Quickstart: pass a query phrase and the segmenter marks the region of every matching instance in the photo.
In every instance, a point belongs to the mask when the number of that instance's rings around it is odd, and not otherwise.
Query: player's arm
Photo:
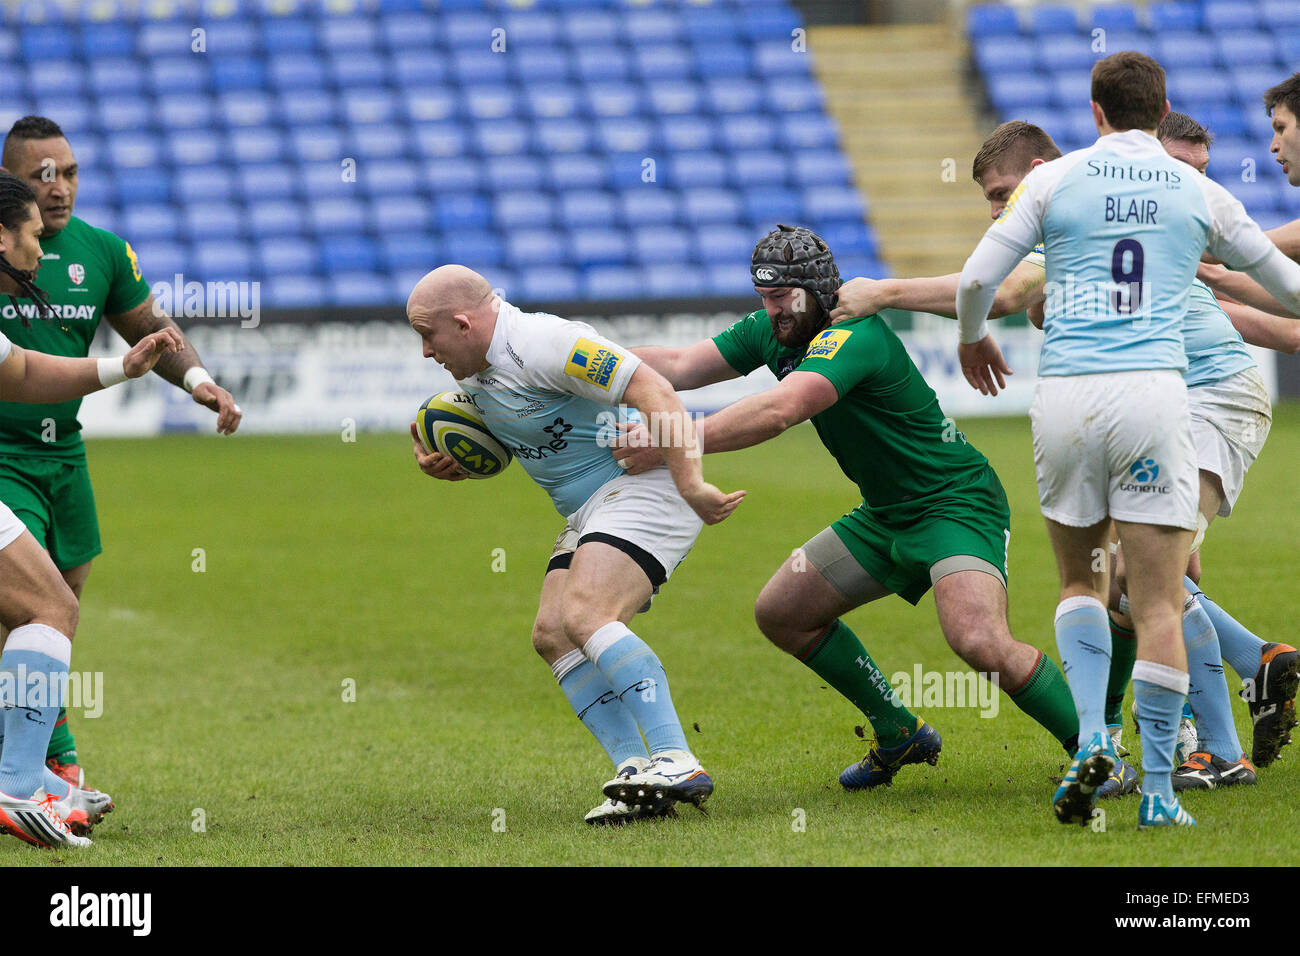
[[[164,356],[153,370],[169,382],[191,393],[195,401],[218,413],[217,431],[222,434],[231,434],[237,429],[242,419],[242,413],[229,392],[216,384],[203,366],[197,352],[183,335],[173,319],[156,305],[151,293],[142,303],[125,313],[105,316],[111,325],[129,344],[134,344],[147,335],[166,329],[174,330],[180,336],[184,346],[181,352]]]
[[[898,278],[875,280],[860,278],[851,279],[838,289],[838,305],[832,312],[832,320],[836,323],[860,316],[874,314],[886,308],[913,310],[955,319],[957,315],[957,295],[961,273],[943,276],[919,278]],[[1041,301],[1046,271],[1034,261],[1023,260],[998,287],[988,317],[999,318],[1025,311],[1035,300]]]
[[[1210,286],[1222,302],[1224,295],[1241,304],[1276,315],[1290,317],[1290,315],[1280,302],[1257,282],[1244,273],[1233,271],[1219,264],[1210,264],[1202,262],[1198,267],[1197,277]]]
[[[723,520],[734,511],[746,494],[743,490],[727,494],[704,481],[700,453],[701,446],[693,420],[681,402],[669,381],[643,362],[634,372],[622,396],[623,402],[636,408],[645,422],[650,423],[650,432],[669,469],[679,493],[706,524],[714,524]]]
[[[141,339],[126,355],[113,358],[98,359],[57,356],[12,346],[10,353],[0,365],[0,400],[38,404],[60,402],[78,398],[126,380],[143,376],[166,354],[174,354],[182,349],[183,343],[178,332],[171,330],[161,330]]]
[[[1251,345],[1291,354],[1300,353],[1300,321],[1235,302],[1219,300],[1219,305],[1227,314],[1245,342]]]
[[[629,350],[667,380],[674,389],[681,391],[694,389],[737,377],[741,374],[727,364],[713,339],[706,339],[687,347],[673,348],[649,346]]]
[[[1273,295],[1287,313],[1300,318],[1300,263],[1284,254],[1247,214],[1241,202],[1219,184],[1207,179],[1198,180],[1210,212],[1210,226],[1206,250],[1224,263],[1246,273]]]
[[[1274,244],[1288,257],[1300,261],[1300,219],[1291,222],[1270,230],[1265,233]]]
[[[749,447],[768,440],[830,407],[839,397],[835,385],[823,375],[809,371],[793,371],[777,385],[759,394],[746,397],[707,417],[698,425],[705,453],[717,453]]]

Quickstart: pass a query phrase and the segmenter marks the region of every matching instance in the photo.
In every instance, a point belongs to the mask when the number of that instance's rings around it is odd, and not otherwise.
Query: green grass
[[[90,451],[106,549],[88,580],[73,669],[105,672],[105,709],[99,720],[72,717],[89,782],[113,793],[118,805],[86,853],[37,854],[11,839],[0,845],[0,864],[210,865],[415,864],[1283,864],[1300,852],[1300,780],[1295,753],[1262,773],[1260,786],[1186,797],[1201,825],[1194,832],[1137,833],[1135,799],[1110,804],[1107,833],[1058,826],[1047,806],[1064,753],[1004,697],[994,721],[971,709],[920,709],[945,735],[940,765],[906,768],[888,790],[847,795],[834,778],[866,749],[853,730],[862,717],[807,670],[769,645],[752,626],[752,601],[765,580],[790,551],[855,503],[854,490],[805,426],[762,448],[706,459],[706,474],[722,487],[751,493],[732,520],[708,530],[638,629],[663,659],[689,739],[718,782],[706,816],[685,807],[679,820],[610,831],[581,825],[610,769],[529,645],[541,574],[560,520],[518,467],[487,483],[439,484],[417,473],[406,436],[365,434],[353,445],[328,437],[96,441]],[[1205,550],[1204,589],[1266,638],[1293,639],[1294,606],[1286,586],[1299,571],[1292,463],[1300,456],[1300,408],[1284,406],[1235,516],[1214,526]],[[1056,574],[1036,505],[1028,424],[1024,419],[963,421],[968,437],[993,460],[1012,501],[1011,624],[1018,637],[1051,651]],[[915,609],[892,597],[848,618],[885,671],[963,669],[943,643],[930,598]],[[1249,741],[1247,709],[1237,700],[1238,730]],[[492,572],[495,548],[505,549],[506,571]],[[192,571],[195,548],[204,548],[206,572]],[[345,680],[355,681],[356,702],[343,701]],[[196,808],[206,817],[206,832],[193,831]]]

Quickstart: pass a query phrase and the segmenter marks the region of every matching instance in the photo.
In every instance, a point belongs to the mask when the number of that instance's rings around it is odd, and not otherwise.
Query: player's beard
[[[790,321],[790,325],[784,332],[779,330],[776,320],[771,320],[773,332],[779,344],[788,348],[802,348],[808,345],[817,334],[827,327],[829,317],[816,297],[810,293],[806,293],[806,308],[799,312],[790,311],[783,314],[782,319]]]

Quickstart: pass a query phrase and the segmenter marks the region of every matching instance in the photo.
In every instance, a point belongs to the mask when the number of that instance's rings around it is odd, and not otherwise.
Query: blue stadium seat
[[[526,47],[551,45],[561,42],[562,38],[560,18],[552,11],[544,10],[511,12],[504,17],[504,28],[510,51],[519,50]]]
[[[627,51],[614,47],[602,45],[594,47],[579,47],[574,51],[577,76],[587,83],[598,83],[626,79],[631,72]]]
[[[1028,42],[1018,35],[994,35],[978,39],[973,45],[973,56],[982,73],[990,77],[1006,72],[1018,75],[1037,71],[1044,62],[1040,56],[1038,44]],[[1055,63],[1045,63],[1049,68],[1053,68]]]
[[[801,78],[791,77],[784,80],[773,80],[766,85],[765,100],[770,110],[787,113],[808,112],[820,112],[823,106],[823,92],[819,83],[811,78]]]
[[[324,85],[326,78],[325,70],[321,59],[316,56],[294,54],[271,58],[269,62],[270,70],[270,79],[273,85],[282,90],[319,89]]]
[[[493,190],[541,189],[543,184],[544,172],[534,156],[495,156],[487,159],[485,172],[488,185]]]
[[[251,205],[269,201],[280,201],[292,197],[296,191],[296,179],[292,167],[284,163],[264,163],[245,160],[241,166],[239,175],[236,180],[236,187],[243,200]],[[232,151],[238,151],[239,146],[233,146]]]
[[[723,148],[734,151],[770,148],[772,122],[766,117],[756,114],[735,115],[722,118],[719,139],[719,143]]]
[[[415,142],[417,154],[426,157],[459,157],[468,152],[470,139],[468,130],[459,123],[444,122],[421,124],[415,128]]]
[[[149,84],[155,95],[205,91],[209,85],[208,64],[198,57],[158,59],[152,62],[149,69]]]
[[[236,91],[221,95],[216,102],[217,111],[228,126],[264,126],[272,122],[274,113],[272,97],[264,91]]]
[[[647,297],[651,299],[673,299],[699,296],[712,292],[705,284],[706,273],[699,265],[690,260],[679,263],[652,264],[644,267],[644,279]]]
[[[682,26],[680,18],[675,11],[660,9],[628,11],[623,17],[623,28],[626,36],[634,38],[638,44],[675,44],[682,38]]]
[[[577,270],[565,268],[535,268],[522,271],[519,280],[519,299],[524,302],[547,302],[574,299],[579,295],[580,279]]]
[[[865,210],[861,195],[852,186],[824,186],[810,188],[804,191],[804,200],[806,213],[812,220],[830,220],[850,216],[860,219],[865,218]]]
[[[633,230],[634,259],[641,266],[664,263],[681,264],[689,261],[693,253],[688,236],[684,230],[675,227],[657,226],[644,226]]]
[[[715,124],[709,120],[697,115],[677,117],[659,123],[659,135],[666,148],[675,151],[685,151],[713,148],[716,137]]]
[[[681,18],[686,36],[693,39],[708,38],[708,41],[730,42],[743,39],[744,13],[736,7],[716,6],[690,6],[677,12]]]
[[[78,96],[85,88],[85,78],[80,66],[69,62],[43,61],[30,64],[27,73],[27,86],[36,96]]]
[[[561,194],[558,207],[559,222],[571,230],[590,228],[608,228],[614,225],[618,217],[618,207],[613,195],[605,192],[580,189],[572,189]]]
[[[1262,67],[1279,58],[1280,54],[1271,34],[1264,31],[1223,31],[1213,38],[1218,49],[1219,59],[1226,67]]]
[[[175,210],[168,204],[143,203],[126,207],[123,211],[122,224],[124,231],[135,241],[163,241],[175,239],[179,232],[179,221]],[[78,205],[78,215],[82,212]]]
[[[312,21],[296,19],[281,19],[265,24],[262,33],[262,41],[266,52],[274,58],[280,55],[309,53],[317,48],[316,26]]]
[[[548,266],[567,264],[570,260],[566,243],[561,232],[550,229],[535,228],[515,230],[504,235],[507,262],[515,267]]]
[[[352,125],[347,132],[348,154],[360,162],[379,159],[393,159],[405,156],[410,150],[410,138],[406,129],[382,123]]]
[[[358,181],[368,195],[372,197],[397,195],[411,197],[417,194],[421,186],[421,175],[416,163],[400,159],[374,159],[358,165]]]
[[[721,187],[727,185],[730,179],[728,166],[723,154],[710,151],[682,153],[673,154],[667,164],[669,175],[665,181],[675,187],[681,189],[700,187]]]
[[[374,272],[378,262],[378,251],[374,242],[365,236],[324,236],[319,240],[322,261],[327,263],[329,272],[347,271]]]
[[[997,35],[1014,35],[1020,33],[1020,24],[1015,8],[1002,4],[977,4],[969,9],[967,15],[967,33],[973,37],[981,37]]]
[[[522,48],[509,54],[512,75],[516,81],[525,86],[535,83],[545,83],[569,79],[573,72],[571,66],[572,60],[567,51],[559,47]]]
[[[656,184],[646,184],[641,187],[633,187],[620,191],[617,199],[623,223],[629,228],[634,229],[642,226],[665,225],[678,221],[679,216],[679,200],[676,192]]]
[[[807,76],[810,71],[810,54],[805,51],[794,51],[789,41],[762,41],[755,45],[754,67],[759,75],[770,78],[781,77],[796,77]]]
[[[1029,22],[1030,30],[1041,38],[1049,35],[1074,34],[1079,30],[1079,22],[1076,10],[1068,6],[1057,4],[1044,4],[1031,8]]]
[[[304,207],[296,201],[286,200],[267,200],[263,199],[249,205],[249,221],[251,233],[260,237],[297,236],[304,233],[307,228],[307,220]]]
[[[339,164],[345,156],[344,149],[345,140],[341,132],[332,126],[305,126],[292,129],[290,133],[293,154],[302,162],[332,161],[331,171],[336,179],[342,174]]]
[[[789,178],[789,165],[787,154],[775,152],[735,153],[731,158],[731,170],[730,181],[748,186],[768,186],[785,184]]]
[[[443,158],[426,159],[421,165],[426,188],[435,195],[462,192],[473,192],[484,188],[485,170],[476,160],[463,158],[455,162],[448,162]]]
[[[614,153],[622,152],[648,154],[655,142],[656,132],[656,125],[651,121],[635,117],[621,117],[601,120],[595,124],[595,139],[598,145],[607,152]]]
[[[192,267],[197,269],[199,279],[206,281],[241,281],[249,279],[253,269],[253,258],[249,247],[241,243],[234,243],[224,240],[199,242],[195,244]]]
[[[529,124],[511,119],[475,123],[473,128],[475,144],[482,155],[516,155],[527,152],[531,136],[531,128]]]
[[[1101,57],[1093,51],[1093,41],[1090,35],[1074,33],[1044,36],[1036,42],[1043,63],[1050,63],[1053,69],[1073,69],[1082,68],[1091,69],[1093,64]]]
[[[134,55],[136,47],[136,36],[132,25],[124,22],[98,23],[91,29],[83,29],[79,35],[79,54],[83,59],[92,60],[96,57],[129,57]]]
[[[309,202],[331,198],[353,197],[359,193],[355,183],[344,178],[347,171],[340,162],[327,160],[300,164],[299,169],[299,187],[302,194]]]
[[[95,111],[91,104],[85,100],[62,98],[45,98],[37,102],[36,114],[54,118],[67,136],[74,140],[92,127]],[[8,131],[0,128],[0,136]]]
[[[1171,73],[1167,79],[1167,90],[1169,98],[1173,107],[1192,114],[1207,104],[1220,104],[1230,102],[1232,95],[1230,87],[1226,84],[1222,72],[1214,70],[1197,70],[1185,68],[1177,73]]]
[[[220,21],[210,21],[203,24],[206,34],[206,52],[215,58],[238,57],[247,57],[257,51],[261,44],[261,33],[252,19],[228,19]]]
[[[466,231],[462,230],[444,234],[443,248],[447,261],[459,262],[474,268],[502,264],[504,260],[504,246],[499,237],[491,233],[480,231]],[[493,277],[488,276],[490,282]]]
[[[1260,11],[1259,5],[1251,0],[1204,0],[1203,13],[1203,25],[1207,31],[1216,32],[1223,30],[1246,29],[1260,25],[1267,28],[1268,24],[1261,24],[1259,19]]]
[[[460,98],[452,87],[426,87],[404,91],[399,94],[399,101],[403,112],[412,121],[416,123],[436,122],[457,118],[461,113]]]
[[[751,80],[727,77],[709,81],[704,84],[704,100],[709,109],[718,114],[747,114],[756,112],[763,107],[761,89]]]
[[[1263,0],[1260,6],[1260,21],[1269,29],[1274,30],[1280,33],[1290,31],[1293,35],[1300,31],[1300,6],[1293,0]]]
[[[1155,39],[1156,57],[1169,74],[1186,68],[1196,69],[1213,65],[1217,62],[1217,51],[1214,41],[1207,35],[1198,33],[1169,33],[1158,35]]]
[[[1287,33],[1275,34],[1285,64],[1292,69],[1300,67],[1300,33]]]
[[[381,20],[380,28],[384,43],[392,52],[410,49],[419,51],[419,55],[428,58],[430,48],[434,46],[438,38],[438,22],[435,18],[423,13],[413,13],[384,16]]]
[[[607,117],[636,115],[642,112],[644,92],[644,88],[640,85],[611,82],[586,88],[586,94],[591,110],[596,116]]]
[[[327,301],[333,306],[351,306],[356,307],[378,305],[388,300],[389,291],[386,284],[379,281],[372,271],[332,273],[325,281],[327,285]]]
[[[76,202],[77,215],[85,219],[81,211],[84,204],[85,208],[111,206],[115,194],[111,178],[111,174],[97,170],[80,160],[80,151],[78,151],[79,164],[82,171],[79,175],[79,181]]]
[[[505,231],[523,228],[548,228],[554,225],[556,220],[555,204],[551,196],[533,191],[501,192],[494,197],[494,220],[497,226]]]
[[[701,259],[705,264],[720,263],[730,263],[738,268],[747,269],[751,261],[754,247],[758,237],[751,230],[732,224],[705,226],[695,230],[696,244]]]
[[[432,209],[421,196],[417,201],[412,201],[412,195],[403,195],[379,196],[371,200],[369,211],[373,230],[381,234],[390,233],[399,238],[408,238],[429,232],[432,228]]]
[[[231,57],[213,58],[211,66],[211,81],[214,88],[219,91],[251,89],[262,89],[266,83],[266,73],[263,61],[246,57],[230,56]]]
[[[362,86],[378,86],[386,82],[388,77],[387,64],[376,58],[345,53],[337,54],[327,60],[327,72],[332,82],[341,89]]]
[[[562,17],[562,34],[581,58],[582,49],[597,47],[610,47],[621,39],[621,26],[619,18],[611,12],[597,9],[579,9],[563,12]]]
[[[595,267],[584,271],[582,287],[583,295],[587,298],[597,300],[642,299],[645,295],[645,288],[639,269],[624,267]]]
[[[380,261],[389,272],[410,269],[429,271],[440,261],[440,246],[432,237],[425,235],[415,236],[384,236],[380,241]],[[411,286],[407,285],[408,294]]]
[[[393,78],[400,89],[407,90],[424,86],[440,86],[447,80],[447,70],[445,62],[442,58],[431,57],[425,49],[417,52],[403,51],[398,53],[389,60],[389,65]]]
[[[851,255],[874,256],[876,251],[876,245],[870,230],[860,219],[841,219],[835,221],[817,222],[814,231],[824,239],[837,258]]]
[[[177,22],[169,23],[147,23],[139,28],[137,36],[137,52],[147,60],[162,57],[192,55],[192,43],[191,26]]]
[[[90,88],[101,98],[129,95],[141,92],[144,87],[146,74],[142,64],[132,59],[95,59],[88,64]]]
[[[342,114],[350,122],[356,124],[391,122],[397,112],[397,103],[394,94],[383,88],[372,87],[359,89],[345,89],[342,94]]]
[[[441,26],[440,35],[450,49],[476,49],[485,52],[491,52],[494,30],[501,28],[502,24],[501,19],[479,11],[470,12],[448,11],[441,18]]]
[[[1228,139],[1245,136],[1247,130],[1245,119],[1239,107],[1227,104],[1222,104],[1218,106],[1208,106],[1202,109],[1195,118],[1200,122],[1209,127],[1216,136]]]
[[[241,209],[228,203],[199,202],[182,206],[182,220],[184,232],[192,241],[223,239],[232,240],[243,235],[245,231],[245,222]]]
[[[1052,83],[1052,96],[1054,104],[1062,109],[1071,110],[1086,109],[1091,97],[1091,76],[1089,71],[1071,71],[1055,74]]]
[[[137,260],[145,277],[153,281],[172,282],[177,273],[183,274],[188,267],[190,261],[187,246],[174,240],[137,242],[133,234],[119,223],[114,226],[105,225],[106,221],[98,217],[91,219],[79,211],[78,215],[95,225],[120,234],[130,242],[137,255]]]
[[[162,160],[163,150],[161,144],[155,140],[143,138],[126,137],[110,140],[108,153],[111,163],[120,169],[143,168],[152,168],[158,166]]]
[[[288,275],[274,277],[268,280],[264,294],[267,305],[285,309],[318,307],[325,303],[325,286],[321,279],[307,276]]]
[[[630,241],[626,233],[617,229],[579,226],[569,232],[568,244],[571,251],[572,260],[581,267],[624,264],[629,260]]]
[[[991,100],[999,113],[1006,117],[1017,116],[1027,108],[1037,108],[1043,106],[1050,100],[1051,90],[1045,78],[1038,74],[1022,74],[1004,73],[986,78],[986,86]]]
[[[225,149],[225,141],[219,135],[198,135],[186,129],[168,130],[163,140],[171,164],[175,167],[200,167],[226,163],[230,162],[230,156]]]
[[[705,271],[707,288],[710,295],[727,296],[752,296],[754,293],[748,268],[737,267],[736,263],[717,263],[707,266]],[[775,221],[762,230],[764,234],[774,228]]]
[[[262,273],[268,277],[284,275],[311,275],[321,269],[320,252],[315,243],[296,238],[280,238],[272,241],[261,241],[256,244],[255,261]]]
[[[741,30],[742,34],[754,40],[779,40],[787,44],[791,43],[794,37],[794,31],[803,27],[803,21],[797,10],[783,3],[765,8],[746,9]]]
[[[805,150],[795,153],[791,176],[793,185],[807,187],[848,185],[853,178],[845,156],[838,151]]]
[[[543,119],[573,117],[579,115],[581,99],[580,88],[576,86],[555,84],[543,84],[530,87],[523,91],[523,109],[534,118]]]
[[[226,166],[210,166],[178,170],[174,186],[177,200],[184,203],[227,201],[234,197],[234,177]]]
[[[1262,108],[1262,97],[1264,92],[1278,82],[1278,72],[1274,67],[1243,66],[1230,69],[1229,83],[1238,102],[1249,109]]]
[[[648,99],[650,108],[655,114],[668,117],[693,116],[699,113],[702,96],[701,87],[692,81],[661,80],[648,85]],[[665,122],[672,123],[673,119]]]
[[[594,140],[594,135],[590,125],[580,120],[568,119],[555,119],[534,124],[530,136],[542,154],[571,153],[585,152],[591,148]]]
[[[365,226],[365,207],[359,200],[348,198],[329,198],[331,199],[310,200],[306,211],[312,230],[318,237],[361,232]]]
[[[647,82],[667,80],[681,80],[690,77],[694,62],[689,52],[684,47],[669,45],[645,46],[638,44],[634,49],[633,62],[636,73]]]
[[[1148,20],[1150,28],[1157,35],[1167,32],[1200,30],[1201,24],[1201,5],[1199,0],[1170,0],[1170,2],[1160,2],[1152,4],[1148,9]]]
[[[148,129],[152,124],[154,117],[147,101],[133,97],[101,102],[98,107],[97,127],[107,133],[118,133]]]
[[[379,31],[373,19],[362,16],[334,17],[323,17],[319,22],[319,37],[323,50],[347,53],[354,53],[359,56],[371,56],[379,44]]]
[[[63,26],[48,26],[42,25],[28,27],[21,32],[20,48],[22,57],[29,61],[39,61],[45,59],[71,59],[75,48],[73,32]]]
[[[737,44],[715,44],[711,39],[706,42],[699,43],[692,48],[695,72],[704,78],[715,77],[739,78],[748,75],[752,69],[753,57],[748,47]]]
[[[683,204],[683,218],[688,224],[701,225],[738,222],[741,218],[742,207],[739,197],[733,190],[724,188],[696,188],[682,190]]]
[[[440,196],[435,199],[434,208],[435,221],[442,231],[468,230],[480,230],[489,228],[491,219],[491,203],[486,197],[476,194]]]
[[[1140,30],[1136,7],[1123,3],[1113,5],[1099,6],[1093,6],[1091,12],[1091,25],[1093,29],[1104,29],[1108,34],[1118,32],[1131,33]]]

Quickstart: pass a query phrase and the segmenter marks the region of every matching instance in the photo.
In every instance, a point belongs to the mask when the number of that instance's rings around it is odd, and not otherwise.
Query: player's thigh
[[[628,622],[652,595],[654,586],[642,565],[623,549],[605,541],[588,541],[580,544],[574,554],[564,585],[562,608],[564,628],[571,641],[581,644],[597,629],[614,621]]]
[[[55,564],[65,574],[65,578],[78,594],[89,572],[89,562],[102,552],[96,505],[86,462],[82,460],[71,462],[60,462],[49,484],[52,517],[46,543]]]
[[[950,643],[972,641],[996,641],[1011,638],[1007,617],[1007,594],[1005,585],[996,568],[984,562],[982,569],[973,562],[967,568],[940,576],[933,585],[936,608],[941,628]]]
[[[1117,527],[1129,567],[1128,586],[1132,617],[1140,625],[1150,614],[1181,613],[1184,596],[1183,577],[1188,561],[1193,534],[1192,530],[1162,525],[1154,525],[1117,521]]]
[[[567,568],[557,568],[546,573],[540,594],[538,610],[532,629],[532,643],[535,650],[550,665],[576,647],[569,639],[564,629],[563,604],[566,582],[569,572]]]
[[[79,601],[91,569],[92,561],[87,561],[72,568],[61,570],[63,578]]]
[[[48,624],[71,638],[77,624],[78,602],[45,550],[8,510],[0,511],[0,543],[13,532],[13,524],[19,524],[20,532],[0,548],[0,621],[8,631],[33,622]]]
[[[770,636],[786,631],[803,633],[823,628],[848,611],[892,593],[866,570],[831,527],[826,528],[793,553],[763,587],[755,603],[755,615],[760,628]]]

